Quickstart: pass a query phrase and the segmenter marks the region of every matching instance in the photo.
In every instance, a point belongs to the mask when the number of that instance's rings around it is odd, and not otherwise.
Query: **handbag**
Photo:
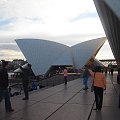
[[[91,88],[91,92],[95,91],[94,90],[94,84],[95,74],[94,72],[94,77]]]

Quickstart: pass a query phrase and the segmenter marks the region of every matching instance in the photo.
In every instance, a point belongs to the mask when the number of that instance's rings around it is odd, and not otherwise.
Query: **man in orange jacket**
[[[106,80],[104,75],[101,71],[101,67],[100,66],[96,66],[95,68],[95,72],[94,72],[90,70],[89,69],[91,76],[92,76],[94,80],[93,79],[94,92],[95,96],[96,108],[93,110],[101,110],[102,109],[103,99],[103,92],[106,88]]]

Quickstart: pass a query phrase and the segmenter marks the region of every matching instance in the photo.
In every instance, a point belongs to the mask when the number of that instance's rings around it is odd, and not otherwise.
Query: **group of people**
[[[4,97],[5,99],[5,108],[6,112],[13,112],[14,110],[11,105],[10,97],[9,88],[8,90],[9,82],[7,68],[8,66],[8,62],[6,61],[2,61],[2,65],[0,69],[0,103]],[[29,63],[28,66],[29,67],[28,69],[26,69],[21,66],[20,65],[21,72],[22,70],[21,75],[22,79],[23,87],[25,95],[25,97],[21,100],[28,100],[29,98],[28,89],[28,85],[29,81],[30,71],[31,66]]]
[[[106,91],[106,82],[105,75],[104,75],[100,66],[96,66],[93,72],[92,70],[91,70],[87,68],[87,67],[86,65],[83,73],[83,82],[84,88],[82,89],[86,91],[88,88],[88,78],[91,76],[93,78],[92,85],[95,97],[96,107],[96,108],[93,109],[95,110],[100,110],[102,109],[103,99],[103,94],[105,89]],[[67,80],[68,72],[66,68],[65,68],[63,72],[64,74],[64,80],[66,86],[67,84]]]
[[[87,68],[87,67],[86,65],[83,73],[83,82],[84,86],[83,90],[85,90],[85,92],[88,88],[88,80],[89,76],[92,76],[93,77],[93,81],[92,84],[94,88],[94,93],[95,97],[96,107],[94,110],[100,110],[102,109],[103,97],[103,93],[106,88],[106,82],[105,75],[102,73],[101,68],[100,66],[96,66],[93,72],[92,70],[91,70]],[[11,105],[9,92],[8,87],[9,83],[7,70],[8,62],[6,61],[2,61],[2,66],[0,70],[0,103],[2,100],[4,96],[5,100],[5,106],[6,112],[13,112],[14,110]],[[25,97],[21,100],[28,100],[29,98],[28,89],[29,79],[31,66],[32,65],[28,64],[28,68],[27,69],[22,67],[23,66],[20,66],[21,72],[22,70],[21,74],[23,86],[23,91],[24,89]],[[65,85],[67,85],[67,81],[68,71],[66,67],[63,72],[64,76],[64,81]]]
[[[95,97],[96,106],[97,107],[93,109],[96,110],[101,110],[102,109],[103,97],[103,93],[106,88],[106,80],[104,75],[101,70],[101,67],[100,66],[96,66],[93,72],[92,70],[91,70],[86,67],[85,68],[84,72],[83,73],[83,82],[84,86],[83,90],[87,90],[88,89],[88,85],[87,84],[89,76],[92,76],[93,79],[92,84],[93,89]]]

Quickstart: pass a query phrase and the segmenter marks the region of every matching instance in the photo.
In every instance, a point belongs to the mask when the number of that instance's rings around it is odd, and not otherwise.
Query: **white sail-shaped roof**
[[[68,46],[54,42],[49,41],[45,40],[33,39],[20,39],[16,40],[16,41],[19,47],[23,53],[27,60],[32,66],[32,69],[35,75],[43,74],[46,73],[46,72],[52,64],[53,65],[62,55],[62,54],[66,52],[69,48]],[[63,64],[62,62],[61,64]]]
[[[104,67],[103,63],[97,59],[94,59],[94,64],[93,62],[94,66],[99,66]]]
[[[32,69],[35,75],[45,74],[52,65],[72,65],[76,67],[77,68],[82,68],[87,62],[91,57],[95,56],[96,53],[100,48],[103,44],[105,42],[106,38],[98,38],[100,39],[96,39],[88,41],[75,45],[71,47],[58,43],[46,40],[38,39],[17,39],[16,41],[19,47],[26,58],[29,64],[30,63],[32,65]]]
[[[104,36],[104,38],[100,38],[96,39],[83,42],[78,44],[71,47],[72,51],[73,61],[74,59],[74,64],[75,68],[76,68],[78,69],[83,67],[88,61],[92,56],[94,58],[97,53],[101,47],[104,43],[106,39]]]

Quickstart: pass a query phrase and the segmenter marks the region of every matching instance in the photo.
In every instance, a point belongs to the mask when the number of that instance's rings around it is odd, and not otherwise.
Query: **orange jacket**
[[[106,89],[106,80],[104,74],[100,72],[92,72],[90,69],[90,73],[94,80],[94,86],[104,88],[102,89]],[[95,78],[94,76],[95,73]]]

